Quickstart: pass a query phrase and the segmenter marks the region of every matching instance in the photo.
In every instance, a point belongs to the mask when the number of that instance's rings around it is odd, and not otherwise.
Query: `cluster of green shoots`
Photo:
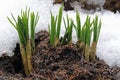
[[[87,16],[86,20],[83,26],[81,24],[81,20],[78,12],[76,12],[76,19],[77,25],[75,25],[75,28],[77,36],[77,40],[78,42],[77,43],[80,48],[83,48],[83,53],[86,61],[87,60],[92,60],[96,58],[96,54],[95,56],[97,44],[101,28],[101,23],[102,25],[101,20],[98,20],[98,16],[97,16],[91,21],[89,16]],[[91,39],[92,37],[93,35],[93,39]]]
[[[60,32],[62,19],[62,12],[63,14],[62,10],[63,12],[63,8],[62,6],[59,10],[59,14],[55,17],[54,17],[51,12],[51,24],[48,26],[50,35],[50,44],[54,46],[57,46],[59,43]]]
[[[55,18],[52,14],[51,12],[51,24],[48,25],[50,37],[50,44],[54,47],[60,45],[64,45],[62,44],[70,43],[68,44],[72,43],[72,30],[74,25],[73,24],[73,20],[68,17],[68,15],[66,15],[67,21],[67,23],[63,17],[65,27],[65,31],[66,29],[64,37],[60,39],[60,33],[62,21],[63,7],[60,7],[59,12],[58,16],[57,14]]]
[[[69,15],[66,15],[67,22],[66,20],[65,22],[65,18],[63,18],[64,26],[65,26],[65,30],[66,30],[63,37],[61,38],[58,36],[56,35],[60,35],[61,26],[62,18],[62,6],[59,10],[59,15],[58,15],[59,17],[56,16],[56,19],[52,14],[51,12],[51,25],[49,25],[50,40],[50,44],[55,47],[55,46],[59,45],[70,44],[72,43],[72,36],[73,28],[75,29],[77,37],[77,43],[78,47],[83,49],[83,53],[82,53],[84,56],[85,60],[92,60],[96,58],[96,49],[99,36],[101,28],[101,20],[98,19],[98,16],[96,16],[91,22],[91,18],[88,16],[87,15],[86,20],[82,26],[81,24],[81,20],[80,16],[78,12],[76,12],[76,21],[77,23],[75,24],[72,19],[67,16]],[[93,40],[92,38],[93,35]]]
[[[13,14],[11,14],[12,18],[11,20],[8,16],[9,23],[10,22],[13,26],[16,30],[17,30],[20,41],[20,51],[23,63],[25,74],[27,75],[31,72],[33,71],[32,60],[32,55],[33,55],[35,50],[33,49],[35,49],[35,45],[34,38],[35,28],[38,22],[39,18],[38,12],[36,15],[34,12],[30,12],[30,8],[29,10],[27,7],[25,11],[21,10],[21,14],[19,16],[18,14],[17,21],[14,17]]]
[[[77,43],[78,47],[83,49],[84,58],[87,60],[95,59],[96,55],[95,56],[96,48],[100,32],[101,26],[101,19],[100,22],[97,15],[92,21],[91,21],[89,16],[87,16],[86,20],[83,26],[81,25],[81,21],[80,16],[78,12],[76,12],[76,20],[77,24],[74,23],[72,19],[67,16],[69,15],[66,15],[66,19],[62,17],[63,11],[63,5],[59,10],[59,14],[54,17],[51,11],[51,22],[48,27],[49,28],[50,40],[50,46],[51,44],[54,48],[55,47],[59,45],[72,44],[72,35],[73,29],[75,29],[77,36]],[[12,18],[11,20],[9,17],[7,17],[9,21],[13,26],[16,30],[17,30],[20,41],[20,51],[23,63],[25,74],[27,75],[31,72],[33,71],[32,60],[32,55],[34,54],[35,50],[35,44],[34,40],[35,28],[38,22],[39,18],[39,17],[38,13],[30,12],[30,8],[29,10],[27,7],[25,11],[21,10],[21,14],[19,16],[18,14],[17,21],[14,17],[13,14],[11,14]],[[63,37],[61,38],[60,39],[60,34],[62,21],[63,20],[65,28],[65,33]],[[93,35],[93,39],[91,39],[92,37]]]

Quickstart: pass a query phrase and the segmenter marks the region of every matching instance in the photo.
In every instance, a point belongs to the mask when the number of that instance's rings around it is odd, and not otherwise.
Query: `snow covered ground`
[[[12,51],[14,49],[16,42],[19,42],[18,36],[16,31],[9,22],[8,23],[7,16],[11,17],[10,16],[11,11],[16,17],[22,8],[23,10],[26,6],[30,6],[31,9],[35,11],[38,11],[40,16],[40,19],[36,29],[36,33],[37,32],[41,30],[47,30],[48,28],[48,24],[50,21],[50,12],[49,14],[50,9],[53,13],[53,14],[57,14],[59,9],[60,5],[52,5],[53,1],[51,0],[16,0],[2,0],[0,4],[0,55],[5,51],[11,55],[13,54]],[[120,22],[120,14],[118,13],[115,14],[109,11],[100,12],[92,13],[94,14],[86,13],[82,12],[82,10],[80,10],[80,12],[81,18],[83,23],[85,19],[87,14],[89,14],[92,18],[96,16],[94,15],[98,15],[100,19],[101,17],[102,23],[102,28],[98,44],[97,51],[97,55],[98,57],[106,62],[111,66],[119,66],[120,68],[120,35],[119,37],[120,31],[119,32]],[[64,17],[67,13],[71,18],[75,19],[75,11],[71,11],[65,12],[64,10]],[[64,31],[64,28],[63,27],[61,33],[65,32]],[[74,42],[76,37],[74,35]]]

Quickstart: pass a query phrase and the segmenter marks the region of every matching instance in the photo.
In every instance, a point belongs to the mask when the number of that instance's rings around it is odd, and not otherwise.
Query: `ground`
[[[102,9],[101,8],[101,4],[96,4],[92,3],[90,4],[86,1],[88,0],[55,0],[54,4],[55,3],[63,3],[64,1],[64,10],[68,11],[69,10],[73,10],[74,9],[71,4],[72,3],[76,1],[80,3],[81,7],[82,8],[88,10],[92,10],[97,11],[97,10],[101,11]],[[103,4],[103,8],[107,10],[109,10],[115,13],[118,11],[119,13],[120,11],[120,1],[118,0],[105,0],[105,3]]]
[[[20,53],[19,48],[19,44],[17,44],[15,49],[14,52],[15,53],[14,56],[10,57],[5,54],[4,53],[0,59],[0,80],[119,80],[120,75],[120,68],[114,67],[115,68],[110,68],[105,62],[98,59],[97,59],[93,61],[85,61],[81,53],[82,51],[82,49],[80,49],[74,44],[67,46],[69,45],[65,45],[56,47],[51,47],[49,44],[49,35],[47,31],[41,31],[37,33],[35,37],[36,49],[35,47],[36,51],[35,54],[33,56],[33,63],[34,71],[27,76],[24,76],[23,67]]]

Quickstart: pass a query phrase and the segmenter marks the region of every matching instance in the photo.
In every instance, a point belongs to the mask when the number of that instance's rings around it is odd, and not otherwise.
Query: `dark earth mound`
[[[89,61],[84,61],[84,59],[81,53],[82,51],[82,49],[76,48],[78,47],[74,44],[67,46],[69,45],[65,45],[56,47],[51,47],[49,44],[49,35],[47,31],[42,31],[38,33],[37,33],[35,37],[37,38],[35,39],[36,45],[36,51],[34,55],[33,56],[33,65],[34,69],[33,73],[30,73],[30,75],[26,77],[24,75],[23,70],[23,66],[21,60],[19,48],[19,44],[17,44],[15,49],[14,52],[15,53],[14,56],[10,57],[5,54],[0,58],[0,80],[119,80],[120,74],[120,68],[110,68],[105,62],[98,59],[88,62]]]

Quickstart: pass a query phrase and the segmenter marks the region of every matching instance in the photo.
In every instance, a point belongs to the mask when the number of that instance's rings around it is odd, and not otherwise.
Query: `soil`
[[[64,10],[66,11],[70,10],[74,10],[74,7],[71,6],[72,3],[76,1],[80,3],[82,9],[89,10],[93,10],[94,12],[97,11],[101,11],[102,10],[100,4],[92,4],[94,3],[89,4],[88,5],[87,0],[55,0],[54,4],[59,3],[64,3]],[[117,13],[115,12],[120,12],[120,0],[105,0],[105,2],[103,6],[103,9],[113,11],[111,12]]]
[[[110,10],[115,13],[118,11],[119,13],[120,11],[120,0],[106,0],[106,1],[103,7],[104,7],[104,9]]]
[[[120,78],[120,68],[117,67],[111,68],[103,61],[98,59],[91,61],[85,61],[81,53],[83,49],[79,49],[75,44],[59,46],[55,47],[51,47],[49,44],[49,35],[47,31],[41,31],[36,34],[35,38],[36,48],[35,46],[36,51],[32,58],[33,58],[33,63],[34,71],[27,76],[24,76],[23,67],[20,53],[19,44],[17,43],[14,52],[13,50],[14,54],[12,57],[10,57],[5,54],[2,55],[2,57],[0,57],[0,80],[119,80]]]

